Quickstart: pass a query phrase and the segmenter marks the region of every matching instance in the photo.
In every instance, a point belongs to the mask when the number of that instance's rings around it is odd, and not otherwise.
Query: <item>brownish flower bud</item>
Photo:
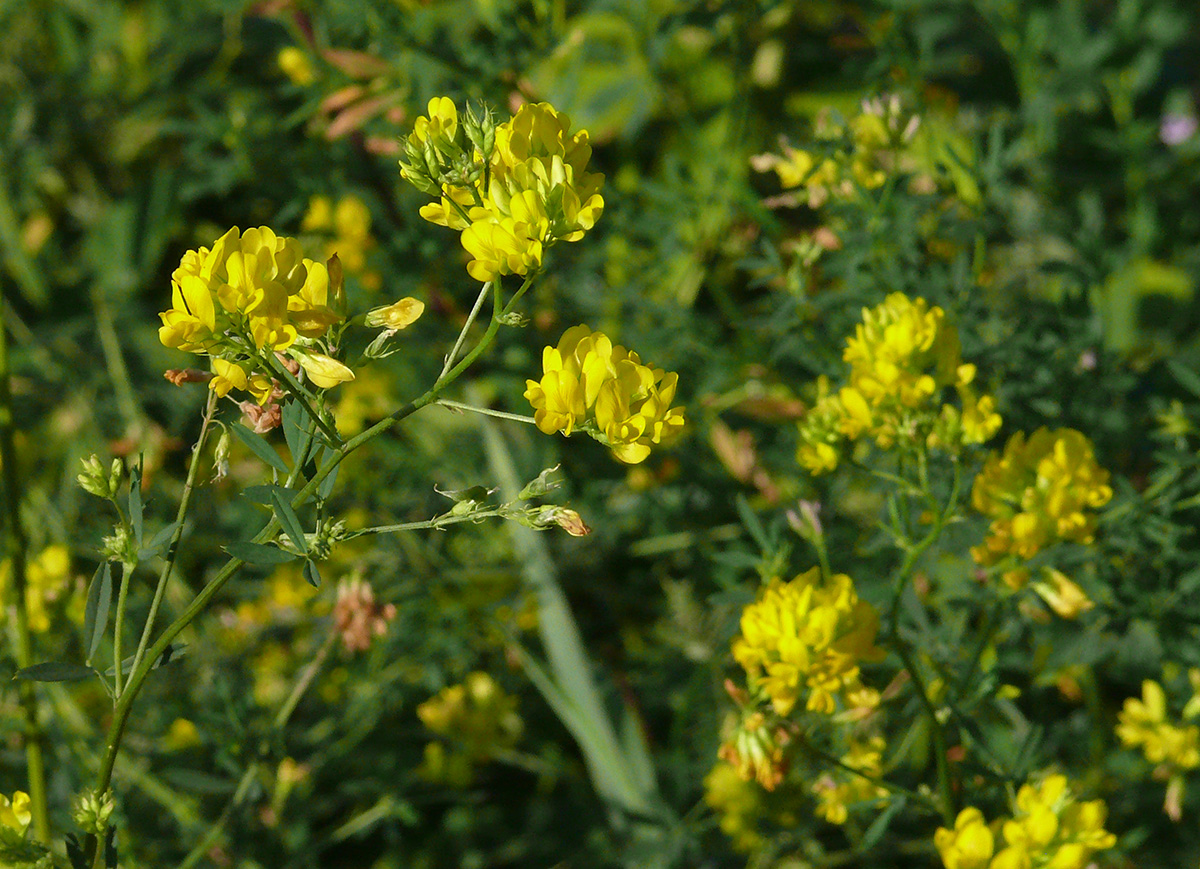
[[[282,419],[282,409],[278,403],[272,402],[264,406],[260,406],[253,401],[243,401],[238,404],[243,413],[243,422],[255,433],[264,434],[281,425]]]
[[[385,634],[389,622],[396,616],[396,607],[392,604],[380,605],[376,603],[372,587],[360,577],[355,576],[339,583],[337,600],[333,610],[335,629],[340,633],[346,651],[351,653],[365,651],[369,648],[373,637]]]
[[[164,372],[164,378],[177,387],[189,383],[204,383],[211,379],[213,375],[209,372],[193,369],[170,369]]]

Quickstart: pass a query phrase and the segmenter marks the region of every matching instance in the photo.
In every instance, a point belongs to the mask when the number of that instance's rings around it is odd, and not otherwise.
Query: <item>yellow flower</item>
[[[546,103],[524,105],[508,122],[492,127],[468,118],[463,127],[453,102],[444,97],[430,101],[428,117],[418,118],[406,146],[407,162],[402,161],[402,174],[438,200],[419,209],[424,219],[462,231],[461,243],[472,257],[467,269],[476,280],[489,281],[506,274],[527,275],[540,269],[545,248],[558,241],[577,241],[593,226],[603,210],[602,175],[586,171],[592,151],[585,131],[570,132],[570,120]]]
[[[163,740],[164,748],[168,751],[181,751],[199,745],[201,741],[197,727],[192,721],[182,718],[177,718],[171,723]]]
[[[26,563],[26,607],[30,630],[36,633],[44,633],[50,630],[51,624],[48,606],[68,592],[71,578],[70,557],[68,549],[61,545],[50,545]],[[0,600],[7,597],[3,590],[11,583],[11,562],[7,559],[0,563]],[[4,618],[4,610],[0,608],[0,623]]]
[[[849,751],[840,759],[845,766],[859,771],[869,778],[836,768],[819,778],[812,788],[819,801],[816,813],[830,823],[841,825],[849,818],[849,805],[873,801],[876,810],[884,805],[890,792],[885,788],[875,783],[870,779],[880,779],[883,773],[882,754],[886,744],[882,736],[874,736],[865,742],[851,740]]]
[[[900,438],[918,438],[928,446],[956,451],[966,444],[983,442],[993,436],[1001,422],[991,395],[977,396],[970,387],[976,373],[974,365],[962,364],[958,333],[946,323],[943,309],[895,292],[878,306],[863,310],[863,320],[847,343],[842,358],[850,365],[846,384],[834,393],[825,379],[819,381],[817,403],[801,422],[798,461],[815,474],[834,469],[842,442],[871,436],[880,448],[890,448]],[[943,394],[951,386],[957,391],[961,409],[945,402]]]
[[[1034,583],[1033,588],[1045,601],[1056,614],[1063,618],[1074,619],[1081,613],[1093,609],[1095,605],[1082,589],[1058,570],[1046,567],[1043,571],[1044,581]]]
[[[755,830],[756,822],[763,814],[762,793],[747,781],[729,764],[723,762],[716,764],[704,779],[704,800],[720,817],[719,823],[722,831],[730,838],[734,848],[744,853],[750,853],[762,844],[762,836]]]
[[[1127,698],[1118,717],[1116,734],[1123,745],[1129,748],[1140,747],[1148,762],[1168,765],[1168,774],[1200,767],[1200,727],[1184,724],[1182,720],[1169,716],[1165,691],[1159,683],[1146,679],[1142,686],[1142,699]]]
[[[351,369],[339,361],[325,354],[305,352],[297,355],[297,359],[313,384],[323,389],[328,389],[342,383],[354,380],[355,376]]]
[[[1096,519],[1092,511],[1106,504],[1112,497],[1108,473],[1096,463],[1090,441],[1080,432],[1070,429],[1049,430],[1042,427],[1027,439],[1020,431],[1007,442],[1002,453],[992,453],[974,482],[971,499],[973,508],[992,519],[984,544],[971,549],[977,563],[990,566],[1010,554],[1025,561],[1050,544],[1061,540],[1092,543]]]
[[[25,792],[17,791],[10,798],[0,793],[0,842],[15,844],[21,842],[24,838],[32,819],[30,808],[30,798]]]
[[[741,634],[733,641],[732,654],[751,679],[767,693],[777,714],[786,715],[807,694],[806,709],[826,714],[836,712],[839,698],[844,706],[850,706],[849,695],[862,691],[859,662],[878,660],[883,652],[873,645],[879,621],[873,607],[858,598],[851,579],[840,573],[823,582],[817,567],[787,583],[773,580],[760,593],[756,602],[746,607],[740,620]]]
[[[225,397],[233,388],[249,392],[259,405],[265,405],[274,392],[274,384],[271,378],[261,374],[248,375],[240,365],[215,356],[212,360],[213,377],[209,382],[209,387],[220,397]]]
[[[606,335],[581,324],[565,331],[557,347],[545,347],[543,353],[543,378],[539,381],[528,380],[525,395],[533,407],[538,428],[548,434],[559,431],[568,436],[577,429],[582,429],[608,445],[619,460],[631,464],[639,463],[648,456],[653,445],[668,443],[681,432],[684,424],[683,408],[671,406],[677,387],[678,375],[642,363],[637,354],[613,343]]]
[[[423,314],[425,307],[424,303],[412,297],[406,297],[389,306],[373,309],[365,315],[365,325],[370,328],[383,327],[391,331],[401,330],[412,324]]]
[[[277,57],[278,66],[290,80],[293,84],[303,87],[312,84],[316,76],[310,59],[307,53],[294,46],[287,46],[280,50]]]
[[[314,196],[310,199],[308,209],[301,223],[301,230],[306,233],[320,233],[333,236],[325,244],[324,252],[326,260],[336,255],[347,273],[356,274],[368,289],[377,289],[381,279],[378,273],[367,269],[367,254],[375,245],[375,240],[371,234],[371,218],[370,211],[362,200],[352,195],[340,197],[335,206],[328,196]]]
[[[934,843],[941,857],[945,869],[987,869],[994,852],[994,837],[980,810],[971,806],[962,810],[956,819],[954,829],[939,828],[935,833]]]
[[[1002,830],[1006,848],[997,855],[990,869],[1006,869],[1011,866],[1029,865],[1032,860],[1048,869],[1085,869],[1094,853],[1111,848],[1117,837],[1103,829],[1107,811],[1104,801],[1077,802],[1065,776],[1054,774],[1045,777],[1037,784],[1024,784],[1018,792],[1013,819],[1002,822]]]
[[[460,778],[464,767],[469,780],[470,767],[487,761],[498,751],[511,749],[519,740],[524,725],[516,709],[517,700],[502,689],[489,674],[477,671],[469,674],[462,684],[451,685],[417,707],[417,714],[426,727],[438,735],[448,739],[452,747],[447,758],[446,749],[441,746],[426,752],[426,763],[422,770],[427,777],[437,780],[446,780],[446,771],[458,768],[459,775],[449,778]]]

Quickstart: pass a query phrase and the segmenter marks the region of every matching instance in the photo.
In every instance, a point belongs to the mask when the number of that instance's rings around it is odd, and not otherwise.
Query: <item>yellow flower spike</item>
[[[325,354],[308,352],[294,354],[311,382],[318,387],[324,389],[332,388],[342,383],[354,380],[355,376],[351,369],[339,361]]]
[[[421,301],[411,297],[406,297],[388,306],[373,309],[366,314],[364,322],[367,327],[372,328],[383,327],[392,331],[398,331],[406,328],[417,320],[424,312],[425,304]]]

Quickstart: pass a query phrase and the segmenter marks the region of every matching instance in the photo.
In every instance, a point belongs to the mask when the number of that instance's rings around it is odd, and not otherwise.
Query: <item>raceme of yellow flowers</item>
[[[1071,429],[1050,430],[1042,427],[1028,437],[1019,432],[1011,437],[1001,453],[992,452],[975,481],[970,499],[974,509],[992,519],[985,542],[970,551],[977,562],[988,567],[1010,556],[1026,561],[1051,543],[1062,541],[1092,543],[1096,519],[1092,511],[1106,504],[1112,496],[1108,472],[1096,463],[1091,442],[1081,433]],[[1010,584],[1021,585],[1023,573],[1014,570]]]
[[[557,347],[546,346],[543,352],[543,375],[540,381],[528,380],[525,396],[534,407],[537,427],[546,434],[582,431],[610,447],[617,459],[629,464],[640,463],[650,454],[651,446],[669,442],[681,432],[684,425],[684,408],[671,406],[676,390],[678,375],[642,363],[638,354],[613,343],[607,336],[581,324],[568,329],[562,336]]]
[[[979,809],[970,806],[959,813],[953,829],[938,828],[933,841],[947,869],[1086,869],[1094,854],[1112,847],[1117,837],[1103,829],[1108,809],[1102,800],[1079,802],[1072,792],[1065,775],[1050,774],[1036,784],[1025,784],[1018,790],[1013,817],[988,824]]]
[[[1164,809],[1173,820],[1178,821],[1182,815],[1182,802],[1184,791],[1184,773],[1200,766],[1200,725],[1186,723],[1200,716],[1200,669],[1194,668],[1187,673],[1194,694],[1177,717],[1169,712],[1166,694],[1162,685],[1152,680],[1145,680],[1142,685],[1142,699],[1127,698],[1118,716],[1118,724],[1115,732],[1124,747],[1140,748],[1147,761],[1156,765],[1153,777],[1168,781]]]
[[[540,269],[545,249],[557,241],[578,241],[595,223],[604,208],[600,191],[604,175],[586,171],[591,152],[587,131],[570,132],[570,120],[547,103],[524,104],[510,120],[497,126],[490,117],[476,118],[472,112],[460,120],[456,105],[447,97],[432,98],[428,107],[429,116],[417,118],[401,161],[402,173],[421,191],[439,198],[419,211],[426,220],[461,231],[461,244],[472,257],[467,270],[478,281],[492,281],[505,274],[528,275]]]
[[[873,801],[877,809],[885,806],[889,791],[875,782],[883,776],[882,754],[886,746],[883,736],[875,735],[865,741],[852,740],[848,751],[841,759],[841,763],[851,769],[859,771],[863,775],[856,775],[839,767],[821,775],[811,788],[818,799],[816,814],[832,824],[844,824],[849,816],[848,805]]]
[[[858,597],[851,578],[841,573],[823,580],[817,567],[788,582],[772,581],[760,593],[756,602],[746,607],[740,620],[741,634],[733,641],[732,655],[747,672],[751,685],[767,693],[777,714],[786,716],[801,699],[809,711],[833,715],[840,702],[843,708],[874,707],[878,702],[878,692],[861,684],[859,663],[881,659],[883,652],[874,645],[879,620],[872,606]]]
[[[851,366],[846,384],[833,393],[824,379],[818,382],[818,401],[800,423],[799,463],[815,474],[835,469],[844,444],[865,437],[872,437],[878,447],[886,449],[907,438],[920,437],[927,446],[956,451],[964,444],[983,443],[995,434],[1001,422],[991,395],[977,396],[971,386],[977,372],[974,365],[962,363],[958,333],[948,324],[942,308],[893,292],[881,305],[863,310],[863,321],[846,345],[842,358]],[[944,403],[943,391],[951,386],[957,391],[960,406]]]
[[[523,729],[523,723],[516,709],[517,700],[502,689],[488,673],[478,671],[468,674],[463,683],[449,686],[433,697],[418,706],[417,715],[433,733],[453,739],[453,748],[448,752],[440,741],[426,745],[422,774],[431,779],[457,785],[469,784],[473,766],[489,759],[496,751],[511,749],[517,742]]]

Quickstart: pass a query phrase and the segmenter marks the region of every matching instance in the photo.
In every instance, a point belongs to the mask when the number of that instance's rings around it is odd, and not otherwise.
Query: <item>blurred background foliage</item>
[[[399,142],[431,96],[485,100],[503,109],[547,99],[592,134],[595,167],[607,175],[605,216],[582,243],[560,247],[525,310],[531,319],[484,359],[473,388],[496,407],[523,413],[523,383],[564,328],[584,321],[679,375],[691,425],[682,443],[633,468],[616,464],[602,447],[505,425],[501,432],[523,479],[561,462],[566,497],[595,530],[588,538],[545,537],[610,701],[645,733],[672,822],[647,839],[608,822],[569,735],[517,668],[515,646],[536,644],[536,610],[506,527],[479,525],[341,547],[316,591],[285,570],[247,572],[190,634],[187,654],[148,686],[118,771],[120,841],[129,866],[175,866],[224,811],[228,821],[199,864],[244,867],[744,866],[747,861],[703,801],[727,703],[728,642],[762,572],[789,576],[813,563],[783,518],[799,497],[820,501],[837,569],[853,573],[869,600],[892,557],[880,548],[875,493],[800,471],[794,421],[814,397],[805,385],[839,369],[842,342],[866,306],[898,290],[947,308],[1006,421],[1002,436],[1041,425],[1078,427],[1118,478],[1097,545],[1069,565],[1099,605],[1083,622],[1012,628],[994,678],[1030,687],[1008,721],[984,722],[994,739],[1089,772],[1123,838],[1111,866],[1194,864],[1200,852],[1196,827],[1161,815],[1161,788],[1089,720],[1106,720],[1166,663],[1200,667],[1199,380],[1200,178],[1200,11],[1169,0],[794,0],[326,0],[9,1],[0,5],[0,279],[10,312],[26,518],[47,616],[36,641],[42,658],[79,656],[82,595],[108,521],[73,483],[83,455],[146,455],[146,496],[158,529],[174,511],[203,396],[161,378],[181,361],[155,335],[178,256],[234,226],[268,225],[342,258],[356,310],[412,294],[430,306],[400,352],[341,390],[339,414],[346,432],[376,420],[431,381],[475,294],[453,235],[416,217],[422,198],[398,176]],[[496,481],[476,420],[433,407],[343,469],[337,499],[351,523],[423,519],[447,506],[436,492]],[[896,94],[921,119],[909,169],[863,195],[802,202],[751,160],[790,145],[819,149],[828,111],[848,118],[879,94]],[[99,690],[45,685],[55,827],[67,829],[69,798],[89,781],[109,703]],[[230,478],[203,489],[168,604],[181,606],[260,509],[237,493],[260,478],[258,460],[235,450]],[[271,723],[295,681],[327,642],[339,577],[364,576],[397,616],[365,653],[335,647],[282,733]],[[887,845],[850,853],[841,830],[814,819],[804,794],[754,852],[752,865],[915,865]],[[981,524],[931,570],[934,642],[951,643],[972,600],[964,554]],[[20,788],[23,771],[15,691],[0,686],[0,792]],[[460,682],[482,691],[419,714],[419,706]]]

